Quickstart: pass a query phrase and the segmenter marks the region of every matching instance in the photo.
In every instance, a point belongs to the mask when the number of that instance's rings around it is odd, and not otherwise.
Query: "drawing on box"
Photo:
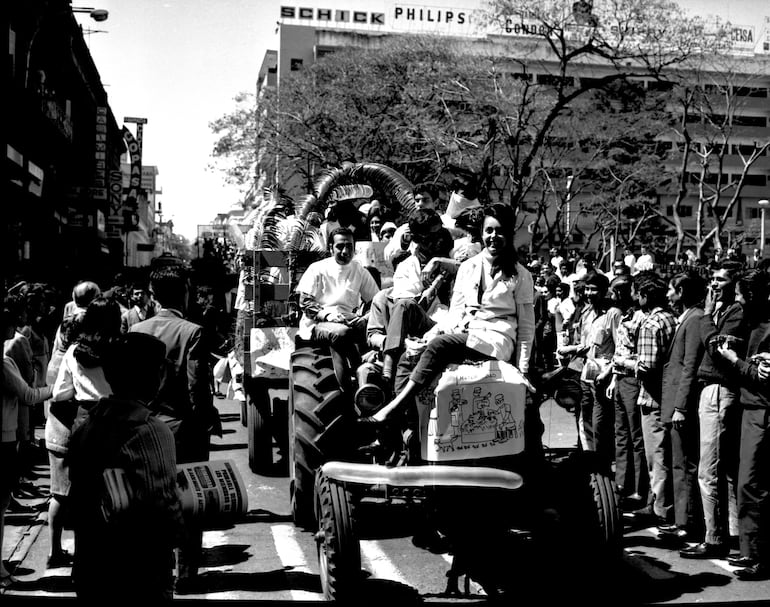
[[[461,435],[461,426],[463,417],[462,410],[462,406],[468,404],[466,400],[461,400],[461,393],[459,389],[453,389],[451,393],[451,399],[449,404],[450,424],[449,433],[438,436],[438,423],[435,417],[436,413],[435,407],[431,412],[429,425],[435,423],[432,429],[429,427],[428,435],[436,436],[433,443],[444,446],[450,444]]]
[[[464,420],[461,409],[458,419],[460,425],[459,432],[462,444],[488,442],[504,442],[513,437],[518,436],[516,423],[512,415],[511,405],[505,402],[504,394],[496,394],[493,402],[491,391],[483,395],[481,386],[475,386],[473,390],[472,411]],[[457,429],[453,428],[453,436]],[[458,393],[457,400],[461,397]],[[455,399],[453,390],[453,400]]]

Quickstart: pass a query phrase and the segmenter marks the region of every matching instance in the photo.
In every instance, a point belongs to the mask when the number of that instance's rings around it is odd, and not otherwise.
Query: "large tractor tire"
[[[320,466],[328,460],[340,458],[346,451],[346,446],[350,441],[350,423],[353,409],[350,397],[341,391],[331,356],[326,348],[303,346],[296,349],[291,358],[289,428],[290,486],[293,521],[298,526],[312,529],[315,525],[314,498],[315,475]]]
[[[269,402],[262,399],[255,399],[249,394],[247,418],[248,446],[248,460],[251,471],[255,473],[263,473],[269,471],[273,463],[272,436],[270,424],[270,407]]]
[[[617,490],[614,482],[607,474],[597,471],[589,472],[589,484],[591,488],[597,526],[596,530],[597,536],[596,548],[600,556],[612,559],[620,557],[622,552],[622,545],[623,527],[617,500]]]
[[[361,579],[361,559],[360,544],[354,528],[353,511],[350,494],[340,482],[319,474],[316,487],[318,522],[317,544],[322,592],[328,601],[348,602],[354,597]]]
[[[571,533],[579,550],[589,553],[595,559],[607,561],[617,561],[622,554],[623,526],[617,499],[617,490],[608,465],[601,463],[595,452],[579,452],[572,455],[566,463],[561,482],[565,492],[562,498],[562,514],[569,523]]]

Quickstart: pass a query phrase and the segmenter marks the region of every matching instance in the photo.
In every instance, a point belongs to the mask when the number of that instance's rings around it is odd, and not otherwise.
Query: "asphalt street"
[[[246,429],[240,420],[240,404],[232,400],[218,400],[226,434],[213,442],[212,459],[231,459],[238,465],[249,495],[248,512],[244,519],[231,527],[204,532],[204,565],[199,592],[176,597],[180,601],[298,603],[323,601],[313,532],[294,528],[290,515],[287,469],[275,447],[273,469],[260,476],[249,471]],[[583,587],[575,587],[575,602],[590,605],[595,585],[617,588],[617,604],[770,604],[770,582],[739,582],[732,574],[733,569],[724,560],[690,561],[680,558],[677,551],[660,545],[655,530],[626,515],[624,558],[620,578],[609,579],[600,572]],[[415,547],[410,540],[415,528],[408,514],[402,516],[400,528],[380,520],[380,531],[361,541],[362,563],[366,578],[363,588],[367,602],[406,603],[477,603],[486,598],[480,588],[472,583],[470,596],[452,597],[445,595],[446,575],[452,557],[448,554],[435,554]],[[44,498],[25,500],[26,504],[43,508],[38,513],[9,515],[2,555],[20,582],[4,592],[0,600],[4,604],[44,598],[74,600],[68,568],[47,569],[48,541]],[[548,447],[563,448],[575,446],[574,417],[548,401],[540,409],[545,426],[544,441]],[[559,571],[553,571],[554,586],[536,590],[539,604],[548,604],[559,579]],[[48,488],[47,464],[39,464],[35,484],[44,491]],[[73,550],[72,532],[64,531],[65,548]],[[142,565],[137,563],[138,576]]]

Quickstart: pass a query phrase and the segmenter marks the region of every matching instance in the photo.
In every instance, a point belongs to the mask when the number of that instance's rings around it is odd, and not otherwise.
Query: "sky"
[[[236,108],[235,97],[241,91],[254,92],[259,69],[266,50],[277,47],[277,24],[281,5],[370,10],[383,5],[383,0],[368,2],[356,0],[190,0],[90,0],[87,5],[110,11],[108,20],[97,24],[85,14],[77,15],[108,96],[110,106],[120,126],[126,116],[145,118],[149,121],[143,128],[143,164],[157,166],[164,221],[173,220],[175,232],[194,242],[198,225],[210,223],[217,215],[238,206],[242,198],[238,189],[225,183],[221,173],[211,169],[211,152],[215,139],[208,124]],[[703,15],[716,14],[735,23],[754,24],[761,31],[763,15],[770,15],[766,0],[678,0],[682,6]],[[479,0],[407,0],[408,5],[476,6]],[[86,6],[76,0],[73,6]]]

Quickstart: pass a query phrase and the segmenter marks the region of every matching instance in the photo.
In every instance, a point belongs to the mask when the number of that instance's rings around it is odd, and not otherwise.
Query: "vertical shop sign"
[[[95,200],[101,200],[105,201],[108,199],[107,188],[107,161],[106,157],[107,141],[107,128],[108,108],[103,106],[96,107],[96,123],[94,157],[95,168],[92,195]]]

